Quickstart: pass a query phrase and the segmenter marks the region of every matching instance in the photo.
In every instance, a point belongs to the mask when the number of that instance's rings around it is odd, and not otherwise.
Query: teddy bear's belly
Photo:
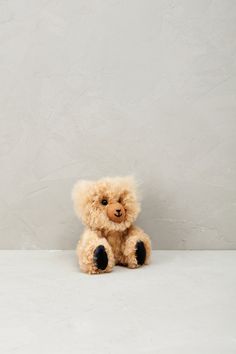
[[[124,237],[123,233],[118,232],[114,232],[107,235],[107,240],[111,247],[115,258],[116,264],[122,262],[124,245]]]

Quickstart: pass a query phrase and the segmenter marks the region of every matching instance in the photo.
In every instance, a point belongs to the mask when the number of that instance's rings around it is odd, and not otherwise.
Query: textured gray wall
[[[154,248],[173,249],[232,249],[236,247],[236,52],[236,1],[195,0],[169,1],[108,0],[10,1],[0,1],[0,160],[1,166],[0,203],[0,248],[26,248],[61,249],[74,248],[82,227],[74,215],[70,198],[71,187],[77,178],[96,178],[108,175],[134,174],[142,184],[143,196],[143,210],[138,222],[152,236]]]

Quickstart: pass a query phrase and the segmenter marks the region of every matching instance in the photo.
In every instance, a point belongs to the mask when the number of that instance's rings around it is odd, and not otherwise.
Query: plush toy
[[[137,198],[136,189],[136,183],[132,177],[116,177],[114,178],[106,178],[96,181],[78,181],[73,190],[72,197],[76,214],[79,216],[86,227],[78,244],[77,249],[77,254],[81,270],[91,274],[110,272],[115,264],[122,265],[131,268],[136,268],[144,264],[148,264],[151,251],[151,245],[149,237],[139,228],[133,225],[133,224],[140,210],[140,205]]]

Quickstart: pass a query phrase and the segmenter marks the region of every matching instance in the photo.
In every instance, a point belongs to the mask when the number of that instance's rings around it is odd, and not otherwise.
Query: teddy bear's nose
[[[117,223],[121,223],[125,218],[125,210],[122,204],[120,203],[109,203],[106,210],[108,218],[112,221]]]

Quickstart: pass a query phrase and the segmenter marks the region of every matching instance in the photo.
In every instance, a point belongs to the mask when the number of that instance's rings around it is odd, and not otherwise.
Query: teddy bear
[[[80,268],[83,272],[91,274],[107,273],[111,271],[115,265],[122,265],[131,268],[136,268],[148,263],[150,258],[151,250],[151,244],[149,236],[140,228],[133,224],[140,211],[140,205],[137,195],[137,185],[133,177],[130,176],[126,177],[108,177],[95,181],[79,180],[75,185],[72,192],[72,198],[77,216],[80,217],[85,227],[84,231],[78,243],[76,251]]]

